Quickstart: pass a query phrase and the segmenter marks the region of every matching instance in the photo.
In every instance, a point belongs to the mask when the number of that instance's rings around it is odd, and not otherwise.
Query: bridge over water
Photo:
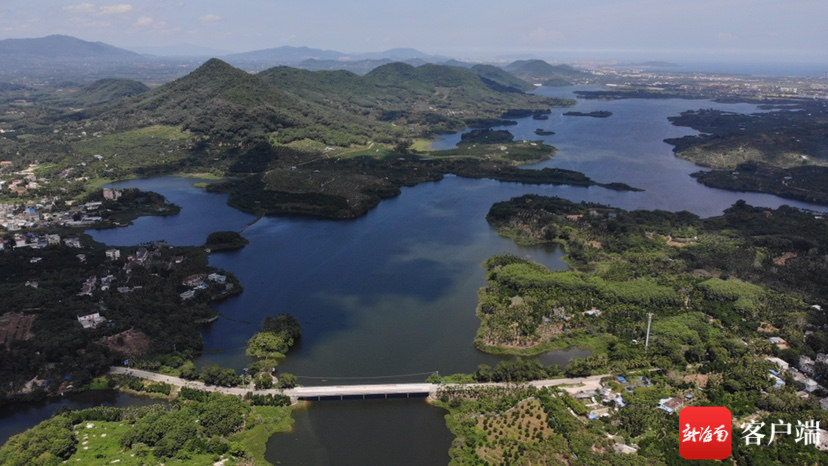
[[[374,384],[358,385],[341,385],[298,387],[290,389],[275,389],[257,390],[252,386],[244,388],[207,385],[199,381],[193,381],[143,370],[114,366],[109,369],[111,374],[127,375],[172,385],[231,395],[243,396],[248,393],[261,394],[282,394],[290,397],[292,401],[305,400],[311,401],[326,400],[396,398],[423,398],[435,395],[442,385],[427,383]],[[532,381],[526,383],[540,388],[545,387],[558,386],[570,392],[600,388],[600,379],[610,374],[603,374],[587,377],[555,379]],[[504,386],[509,385],[504,383],[481,383],[475,384],[452,385],[459,388],[466,388],[490,386]]]

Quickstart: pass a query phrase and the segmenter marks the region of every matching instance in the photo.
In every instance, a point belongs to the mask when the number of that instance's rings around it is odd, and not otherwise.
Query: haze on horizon
[[[697,0],[693,2],[665,2],[661,0],[584,0],[576,3],[562,0],[525,0],[517,2],[456,0],[447,3],[430,0],[403,3],[384,0],[366,0],[358,4],[329,0],[243,0],[234,3],[223,0],[3,0],[0,4],[0,39],[40,37],[53,34],[64,34],[134,50],[178,53],[182,50],[217,52],[240,52],[290,45],[329,49],[352,53],[407,47],[458,58],[489,59],[532,56],[552,60],[649,60],[828,64],[828,31],[823,24],[828,15],[828,2],[817,0],[780,1],[772,0]]]

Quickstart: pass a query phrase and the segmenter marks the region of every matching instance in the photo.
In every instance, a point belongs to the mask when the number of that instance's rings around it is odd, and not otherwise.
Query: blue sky
[[[350,52],[377,51],[397,47],[413,47],[429,53],[476,58],[529,55],[555,60],[622,59],[697,59],[828,63],[828,3],[824,0],[565,0],[475,0],[423,0],[400,2],[389,0],[362,0],[358,2],[321,0],[0,0],[0,38],[38,37],[53,34],[66,34],[129,48],[188,44],[228,51],[246,51],[287,45],[306,46]]]

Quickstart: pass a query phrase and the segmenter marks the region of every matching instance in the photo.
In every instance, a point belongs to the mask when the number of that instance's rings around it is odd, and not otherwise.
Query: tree
[[[201,378],[204,383],[209,385],[232,386],[239,384],[239,376],[231,369],[224,369],[217,365],[211,365],[204,368],[201,374]]]
[[[199,406],[200,410],[198,417],[200,425],[203,427],[207,436],[225,436],[239,429],[243,423],[245,413],[249,408],[246,403],[237,397],[227,396],[212,397],[213,398]]]
[[[9,465],[52,464],[60,464],[63,460],[67,459],[75,452],[77,441],[74,437],[72,430],[72,424],[67,416],[56,416],[21,434],[12,437],[0,450],[0,464]]]
[[[250,356],[262,359],[269,358],[281,359],[292,344],[292,340],[286,338],[284,334],[264,331],[256,333],[248,342],[246,354]]]
[[[279,387],[283,389],[294,388],[297,383],[297,378],[295,375],[288,373],[282,373],[278,378],[279,383]]]
[[[621,419],[623,426],[632,437],[637,437],[649,430],[654,429],[657,422],[657,413],[654,407],[638,404],[630,404],[618,412],[618,417]]]
[[[413,141],[406,139],[401,139],[396,142],[393,149],[395,153],[402,154],[408,154],[413,144]]]
[[[263,330],[268,332],[279,333],[284,333],[287,337],[295,342],[298,341],[301,336],[301,327],[299,321],[294,316],[287,314],[280,314],[274,317],[267,317],[263,324]]]
[[[254,381],[256,389],[268,389],[272,388],[273,384],[273,377],[268,373],[262,372],[257,374]]]
[[[181,366],[179,375],[182,378],[189,380],[193,380],[198,378],[198,372],[193,362],[191,361],[187,361]]]

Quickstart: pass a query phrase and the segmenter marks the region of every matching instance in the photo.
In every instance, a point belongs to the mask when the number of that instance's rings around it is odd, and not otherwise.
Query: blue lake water
[[[441,181],[403,189],[401,196],[388,200],[353,222],[269,217],[248,226],[255,218],[226,206],[226,196],[207,193],[192,187],[192,180],[169,177],[131,181],[119,184],[158,192],[183,208],[179,215],[165,218],[145,217],[126,228],[90,232],[96,240],[116,246],[163,239],[175,245],[201,245],[210,231],[242,230],[251,243],[242,250],[212,254],[210,264],[234,272],[246,288],[242,295],[216,305],[222,317],[204,332],[205,352],[199,364],[215,363],[240,369],[249,363],[243,348],[266,316],[289,312],[301,320],[303,338],[279,369],[299,375],[304,385],[358,381],[422,381],[428,373],[473,372],[480,363],[496,364],[497,358],[476,351],[471,344],[479,322],[475,315],[478,289],[486,284],[481,263],[493,254],[508,253],[529,257],[553,269],[566,268],[556,248],[522,248],[496,234],[484,219],[492,203],[528,193],[559,196],[572,200],[598,202],[629,209],[688,210],[703,216],[716,215],[741,198],[751,204],[774,207],[785,204],[821,210],[825,208],[760,194],[731,192],[707,188],[688,176],[700,168],[674,157],[664,138],[693,134],[691,129],[672,126],[666,118],[687,109],[714,108],[742,112],[756,112],[755,105],[672,99],[659,100],[578,101],[577,111],[609,110],[614,114],[607,118],[563,116],[568,109],[553,109],[548,120],[523,119],[509,129],[518,139],[545,140],[559,149],[556,157],[538,165],[578,170],[600,182],[623,182],[646,190],[642,192],[619,192],[596,187],[540,186],[447,177]],[[296,432],[306,432],[294,445],[327,444],[325,426],[342,413],[322,402],[297,418]],[[345,427],[368,433],[390,416],[403,425],[421,414],[415,408],[410,415],[397,400],[364,406],[368,417]],[[447,450],[446,430],[422,433],[420,441],[443,452]],[[408,439],[403,437],[374,459],[405,458]],[[583,357],[588,353],[576,349],[544,356],[544,361],[564,364],[573,357]],[[330,447],[308,462],[333,463],[346,447]],[[293,443],[279,436],[267,454],[270,459],[303,457],[276,455]],[[537,93],[574,98],[574,88],[540,88]],[[435,145],[451,148],[461,137],[451,134]],[[537,127],[557,133],[543,138],[533,134]]]
[[[582,171],[599,182],[620,181],[646,190],[642,192],[619,192],[596,187],[536,186],[447,176],[444,180],[403,189],[401,196],[385,201],[359,220],[347,221],[267,217],[244,229],[250,244],[240,251],[212,254],[210,264],[234,272],[245,286],[245,293],[216,306],[223,316],[204,333],[205,354],[199,363],[215,363],[240,369],[249,363],[243,347],[266,316],[290,312],[302,323],[303,338],[280,368],[303,377],[304,384],[383,377],[389,380],[422,380],[424,372],[471,372],[481,363],[497,363],[497,358],[476,351],[471,344],[479,322],[474,314],[478,289],[485,285],[481,263],[493,254],[510,253],[529,257],[553,269],[566,268],[555,248],[522,248],[496,234],[484,219],[491,204],[527,193],[554,195],[577,201],[593,201],[630,209],[688,210],[703,216],[717,215],[739,199],[772,208],[784,204],[815,207],[769,195],[731,192],[704,187],[688,175],[700,168],[675,157],[665,138],[693,134],[693,129],[672,126],[666,118],[687,109],[711,107],[740,112],[757,111],[754,105],[676,99],[656,100],[636,99],[611,101],[578,100],[577,111],[609,110],[614,114],[607,118],[564,116],[565,109],[553,109],[548,120],[519,119],[519,125],[507,127],[519,139],[543,140],[559,148],[554,158],[531,168],[550,166]],[[173,177],[131,181],[120,185],[158,191],[183,208],[180,216],[138,219],[132,227],[94,232],[94,238],[109,244],[128,244],[160,238],[175,244],[201,244],[208,233],[217,230],[242,230],[254,218],[225,206],[223,197],[190,187],[191,180]],[[542,88],[537,92],[562,97],[574,97],[574,88]],[[459,133],[435,143],[436,147],[452,147],[459,139]],[[587,354],[578,351],[560,354],[559,362]],[[542,138],[534,134],[536,127],[556,133]]]

